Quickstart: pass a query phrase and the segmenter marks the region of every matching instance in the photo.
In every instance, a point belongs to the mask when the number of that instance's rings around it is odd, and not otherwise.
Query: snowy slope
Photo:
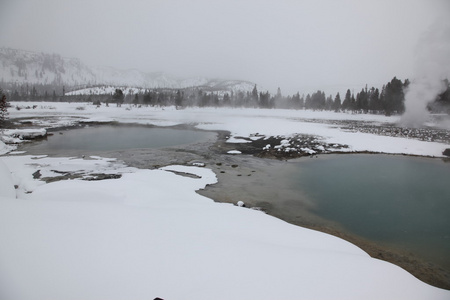
[[[78,59],[74,58],[65,58],[55,54],[47,54],[7,48],[0,48],[0,60],[1,64],[0,73],[0,77],[4,83],[12,82],[21,84],[23,83],[36,84],[71,85],[92,84],[96,82],[96,76],[93,71]]]
[[[110,85],[123,87],[124,86],[136,88],[172,88],[177,89],[193,87],[201,87],[206,90],[215,91],[235,91],[240,90],[247,91],[251,91],[255,84],[247,81],[235,80],[210,79],[202,77],[188,78],[182,78],[166,74],[161,72],[147,73],[137,70],[120,70],[110,67],[91,67],[84,64],[78,59],[74,58],[66,58],[56,54],[49,54],[6,48],[0,48],[0,77],[3,83],[29,84],[30,85],[37,84],[66,86],[66,91],[82,90],[88,94],[91,90],[84,90],[88,86]]]

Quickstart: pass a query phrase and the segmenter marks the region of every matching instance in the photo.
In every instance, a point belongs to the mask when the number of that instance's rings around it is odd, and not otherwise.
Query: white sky
[[[189,0],[130,0],[124,1],[104,0],[0,0],[0,46],[55,53],[70,57],[77,57],[89,65],[111,66],[124,69],[135,68],[146,72],[161,71],[180,76],[202,76],[250,80],[273,92],[279,86],[284,94],[307,93],[320,89],[332,94],[338,90],[355,87],[357,93],[364,84],[379,87],[396,76],[401,79],[411,78],[414,66],[414,52],[420,37],[435,21],[450,16],[450,0],[349,0],[345,1],[331,0],[314,1],[292,0]]]

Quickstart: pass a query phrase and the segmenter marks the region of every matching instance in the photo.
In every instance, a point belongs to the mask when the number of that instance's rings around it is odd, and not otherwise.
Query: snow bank
[[[3,130],[3,140],[4,140],[9,143],[20,143],[24,140],[28,139],[33,139],[41,137],[45,137],[47,133],[46,129],[40,128],[42,129],[9,129]]]
[[[11,174],[7,166],[0,160],[0,197],[4,197],[15,198],[16,194]]]
[[[10,146],[7,146],[4,142],[0,140],[0,155],[1,155],[5,154],[9,152],[14,149]],[[1,136],[0,138],[2,138]]]
[[[41,178],[52,178],[67,174],[77,175],[81,178],[90,177],[92,173],[115,174],[120,174],[132,172],[136,169],[127,167],[113,158],[91,157],[86,159],[76,158],[52,158],[45,155],[37,156],[26,155],[24,156],[15,155],[13,156],[0,157],[0,159],[11,171],[13,184],[17,186],[17,193],[19,197],[26,197],[26,194],[31,192],[39,186],[45,183],[39,180],[33,180],[33,174],[39,172]]]
[[[213,172],[206,168],[179,166],[170,166],[157,170],[132,170],[118,179],[95,181],[71,180],[33,186],[32,194],[24,194],[18,199],[3,197],[0,205],[0,299],[152,299],[159,297],[166,299],[449,299],[450,292],[435,288],[421,282],[407,272],[392,264],[371,258],[359,248],[336,237],[295,226],[260,212],[227,204],[219,204],[194,192],[217,181]],[[21,157],[0,158],[7,162],[13,174],[21,174],[24,181],[33,181],[31,174],[37,166],[20,164]],[[40,157],[50,170],[56,166],[70,164],[71,159]],[[171,171],[195,175],[190,177],[178,175]],[[23,161],[30,162],[32,158],[22,157]]]

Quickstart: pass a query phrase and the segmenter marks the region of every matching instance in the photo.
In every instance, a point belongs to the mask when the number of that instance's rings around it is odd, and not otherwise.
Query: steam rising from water
[[[421,127],[428,118],[428,112],[426,107],[429,102],[435,100],[436,96],[443,92],[445,89],[444,79],[450,78],[450,21],[446,20],[439,20],[430,27],[420,38],[416,52],[416,58],[414,71],[415,75],[405,93],[405,111],[401,121],[403,125],[413,127]]]

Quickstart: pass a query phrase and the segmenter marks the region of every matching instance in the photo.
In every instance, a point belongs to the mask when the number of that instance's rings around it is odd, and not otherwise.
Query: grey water
[[[450,271],[450,163],[446,163],[439,159],[384,155],[354,155],[334,155],[317,159],[305,159],[301,161],[295,171],[289,175],[290,186],[304,193],[314,204],[311,209],[313,213],[342,225],[346,230],[359,236],[413,253]]]
[[[201,141],[210,136],[210,133],[196,130],[153,127],[130,125],[122,125],[118,126],[112,125],[104,125],[100,126],[92,126],[55,132],[52,136],[48,136],[46,141],[35,143],[27,149],[35,153],[40,152],[45,153],[59,151],[63,152],[70,150],[97,151],[113,151],[131,149],[163,148],[183,145]]]

